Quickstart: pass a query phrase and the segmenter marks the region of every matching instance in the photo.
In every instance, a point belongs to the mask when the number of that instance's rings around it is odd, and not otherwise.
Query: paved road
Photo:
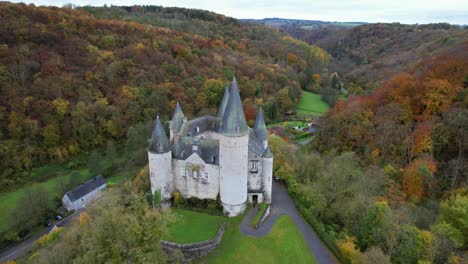
[[[269,233],[269,232],[276,221],[283,213],[289,216],[303,235],[312,253],[319,264],[330,264],[339,263],[334,256],[321,241],[313,230],[301,216],[299,212],[298,212],[292,199],[289,195],[285,186],[276,182],[273,182],[272,201],[272,205],[270,214],[263,224],[258,229],[254,229],[249,226],[250,219],[254,216],[258,209],[253,207],[243,220],[240,226],[240,229],[243,234],[258,237],[262,237]]]
[[[41,232],[24,241],[19,244],[9,248],[5,250],[0,253],[0,263],[6,262],[10,260],[14,260],[29,252],[33,246],[35,241],[39,239],[42,236],[50,232],[53,227],[47,227]],[[81,210],[80,210],[54,224],[59,227],[68,225],[71,221],[73,219],[80,214]]]

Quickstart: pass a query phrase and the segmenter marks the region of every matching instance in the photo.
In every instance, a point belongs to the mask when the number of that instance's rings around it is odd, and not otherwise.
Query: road
[[[240,226],[241,232],[246,235],[250,235],[256,237],[261,237],[267,235],[280,215],[285,214],[289,216],[303,235],[308,245],[311,252],[314,256],[318,264],[330,264],[339,263],[334,256],[322,242],[307,222],[302,217],[296,208],[294,202],[288,193],[286,187],[282,184],[275,182],[273,184],[271,213],[270,214],[263,224],[257,229],[255,229],[249,226],[250,219],[254,216],[258,209],[255,208],[250,211],[243,220]]]
[[[47,227],[41,232],[24,241],[19,244],[9,248],[5,250],[0,253],[0,263],[6,262],[10,260],[14,260],[22,256],[30,251],[33,246],[35,241],[39,239],[42,236],[49,233],[53,227]],[[68,225],[75,217],[79,215],[82,210],[80,210],[67,217],[61,220],[56,222],[55,225],[59,227]]]

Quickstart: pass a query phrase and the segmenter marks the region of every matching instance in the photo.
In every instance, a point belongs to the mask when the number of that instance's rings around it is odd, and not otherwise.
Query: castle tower
[[[219,132],[220,136],[219,145],[220,183],[220,196],[224,213],[229,216],[235,216],[243,212],[246,206],[247,199],[248,159],[248,153],[249,131],[246,121],[240,97],[237,83],[235,78],[233,78],[231,92],[223,115],[222,122]]]
[[[217,115],[218,118],[222,119],[225,112],[226,107],[229,99],[230,94],[227,86],[225,89],[225,90],[221,104],[219,109]]]
[[[170,199],[172,195],[173,187],[172,157],[172,153],[169,141],[160,120],[158,115],[156,122],[154,129],[153,129],[151,138],[149,142],[148,151],[149,167],[152,195],[157,191],[159,191],[161,195],[161,201],[166,201]]]
[[[264,189],[264,198],[263,198],[265,203],[269,204],[271,203],[272,195],[272,187],[273,165],[273,154],[268,146],[262,156],[262,178]]]
[[[259,140],[263,143],[265,149],[268,145],[268,135],[265,123],[264,118],[263,112],[261,107],[260,107],[256,115],[255,123],[253,128],[256,135]]]
[[[177,141],[180,129],[184,121],[185,117],[179,104],[179,102],[177,102],[175,110],[171,120],[169,128],[170,130],[170,141],[172,141],[176,136],[175,141]]]

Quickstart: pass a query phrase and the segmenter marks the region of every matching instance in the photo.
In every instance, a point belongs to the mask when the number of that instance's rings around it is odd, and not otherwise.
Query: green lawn
[[[328,110],[329,108],[328,104],[323,101],[322,100],[320,95],[313,93],[304,91],[303,90],[301,99],[297,107],[297,113],[298,115],[302,115],[321,116],[324,112]]]
[[[184,210],[180,209],[172,209],[175,215],[176,219],[175,223],[171,225],[170,229],[168,233],[164,238],[165,240],[177,243],[190,243],[197,242],[214,238],[220,227],[222,223],[226,221],[226,218],[222,216],[208,215],[208,214],[191,211]]]
[[[238,226],[241,221],[243,216],[229,219],[228,226],[221,243],[217,249],[206,257],[198,261],[198,263],[241,263],[245,264],[280,263],[317,263],[310,251],[307,244],[302,235],[288,216],[282,215],[277,221],[268,235],[261,238],[257,238],[243,235],[240,231]]]
[[[9,227],[10,218],[7,216],[10,216],[18,202],[26,193],[34,188],[39,187],[43,187],[50,195],[50,199],[54,199],[61,193],[59,181],[59,177],[63,177],[63,181],[66,183],[69,181],[71,172],[69,171],[64,175],[56,177],[43,182],[37,182],[23,187],[14,191],[0,193],[0,210],[5,217],[0,217],[0,232],[6,231]],[[80,180],[84,181],[92,177],[87,169],[84,169],[80,171]]]

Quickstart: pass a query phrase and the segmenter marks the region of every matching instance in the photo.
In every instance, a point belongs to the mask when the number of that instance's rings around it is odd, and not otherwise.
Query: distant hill
[[[276,27],[281,28],[294,27],[298,28],[309,29],[325,27],[352,27],[367,24],[366,22],[334,22],[315,20],[288,19],[282,18],[265,18],[263,19],[240,19],[240,21],[244,22],[262,24],[268,26]]]
[[[363,86],[364,90],[378,87],[382,82],[399,73],[409,69],[425,58],[429,57],[456,47],[462,48],[463,43],[468,42],[468,28],[444,23],[420,25],[408,25],[396,23],[340,23],[287,19],[264,19],[262,20],[246,20],[248,21],[277,27],[294,37],[305,41],[310,44],[323,48],[333,56],[334,66],[329,70],[338,72],[346,77],[348,82]]]

